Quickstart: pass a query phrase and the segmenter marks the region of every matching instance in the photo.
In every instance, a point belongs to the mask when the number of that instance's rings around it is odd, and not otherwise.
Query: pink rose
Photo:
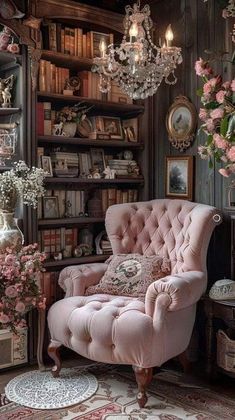
[[[209,94],[212,92],[213,88],[212,83],[211,85],[211,81],[209,81],[205,83],[203,87],[203,92],[208,95]]]
[[[12,43],[7,46],[7,51],[11,52],[12,53],[18,54],[20,51],[19,44],[15,43]]]
[[[226,177],[229,177],[231,175],[231,171],[228,169],[221,168],[220,170],[219,168],[219,172],[222,176]]]
[[[235,146],[232,146],[228,152],[227,151],[227,155],[228,159],[232,162],[235,162]]]
[[[205,76],[213,73],[212,69],[211,68],[208,64],[208,62],[204,61],[201,57],[195,64],[195,70],[197,75],[200,76]]]
[[[202,108],[199,110],[199,118],[203,121],[205,122],[207,120],[208,116],[208,111],[206,109]]]
[[[214,142],[217,148],[224,149],[228,148],[228,143],[223,137],[218,134],[214,134],[213,137]]]
[[[16,257],[13,255],[7,255],[5,259],[5,263],[8,265],[14,265],[16,261]]]
[[[214,122],[211,118],[207,120],[206,124],[206,128],[209,133],[213,132],[215,128],[215,126]]]
[[[229,90],[230,88],[230,81],[227,81],[223,83],[222,86],[225,90]]]
[[[0,323],[5,324],[9,322],[9,318],[6,314],[2,313],[0,315]]]
[[[13,286],[8,286],[5,291],[5,295],[10,298],[14,298],[16,297],[18,293],[17,294],[17,289]]]
[[[25,310],[25,306],[23,302],[20,301],[16,304],[15,309],[17,312],[24,312]]]
[[[216,98],[217,102],[221,104],[223,103],[226,95],[226,92],[222,90],[221,89],[218,93],[217,91]]]
[[[217,108],[215,109],[212,111],[211,111],[210,115],[213,120],[216,119],[220,119],[222,118],[224,114],[224,110],[221,108]]]
[[[231,89],[234,93],[235,91],[235,79],[233,79],[231,83]]]

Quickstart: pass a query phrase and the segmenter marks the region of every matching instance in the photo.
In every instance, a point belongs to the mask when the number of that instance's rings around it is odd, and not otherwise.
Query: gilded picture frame
[[[197,123],[197,114],[195,106],[193,104],[187,97],[181,95],[176,97],[173,103],[169,109],[166,118],[166,127],[168,132],[169,140],[174,148],[180,151],[183,151],[190,147],[195,135]]]

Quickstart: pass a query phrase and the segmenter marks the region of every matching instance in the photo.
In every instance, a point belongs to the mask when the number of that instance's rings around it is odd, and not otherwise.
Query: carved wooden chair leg
[[[58,377],[61,369],[61,360],[59,351],[59,347],[62,345],[60,343],[56,343],[53,341],[51,341],[48,347],[48,354],[50,357],[55,363],[55,364],[52,368],[52,373],[53,377]]]
[[[146,393],[146,389],[152,379],[153,369],[151,368],[142,368],[135,366],[133,366],[133,368],[138,386],[137,402],[138,402],[140,408],[144,408],[145,404],[146,404],[148,399]]]
[[[190,373],[192,369],[192,365],[188,358],[186,349],[185,351],[178,356],[179,361],[183,369],[184,373]]]

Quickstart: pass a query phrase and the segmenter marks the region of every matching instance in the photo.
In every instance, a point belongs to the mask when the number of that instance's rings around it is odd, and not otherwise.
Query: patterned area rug
[[[62,369],[59,378],[54,378],[51,374],[51,372],[41,372],[36,370],[22,374],[17,376],[8,383],[5,389],[6,395],[9,400],[27,407],[41,409],[55,409],[62,408],[81,403],[93,395],[96,391],[98,387],[98,383],[94,375],[90,373],[82,371],[78,368],[70,368],[68,369]]]
[[[0,400],[0,404],[2,403],[0,410],[0,420],[57,420],[61,419],[68,420],[163,420],[235,420],[235,400],[202,387],[194,388],[192,384],[185,384],[179,381],[177,384],[168,382],[164,379],[164,374],[155,375],[153,380],[149,388],[149,399],[145,409],[140,410],[136,402],[136,385],[134,376],[131,372],[108,366],[98,365],[86,368],[98,379],[99,386],[97,392],[90,398],[84,402],[78,405],[64,409],[56,410],[37,410],[21,406],[15,403],[10,403],[3,395]]]

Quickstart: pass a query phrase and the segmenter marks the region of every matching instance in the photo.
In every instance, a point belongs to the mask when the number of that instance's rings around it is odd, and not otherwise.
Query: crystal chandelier
[[[156,46],[153,42],[150,32],[153,24],[150,14],[150,9],[149,5],[145,5],[141,10],[140,5],[140,0],[132,7],[127,5],[125,9],[126,13],[124,20],[124,35],[119,47],[113,44],[107,45],[102,38],[99,47],[101,56],[94,59],[94,65],[92,71],[100,73],[100,79],[99,88],[101,92],[106,93],[111,89],[111,81],[114,81],[127,95],[133,99],[143,99],[155,94],[163,79],[167,84],[174,85],[177,81],[174,72],[177,65],[182,63],[181,48],[172,47],[173,33],[170,24],[166,32],[166,42],[161,46]]]

